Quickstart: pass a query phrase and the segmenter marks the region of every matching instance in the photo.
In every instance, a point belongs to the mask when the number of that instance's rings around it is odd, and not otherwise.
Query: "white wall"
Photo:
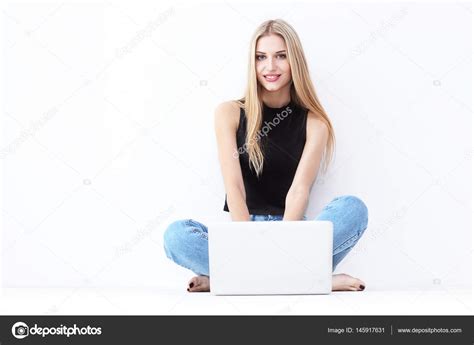
[[[387,289],[398,288],[449,289],[471,286],[471,166],[473,151],[471,140],[471,7],[470,3],[446,4],[292,4],[288,3],[172,5],[128,2],[117,4],[4,5],[4,112],[1,117],[4,135],[0,152],[4,170],[2,247],[3,286],[182,286],[193,274],[167,260],[162,249],[162,234],[169,221],[188,217],[204,222],[230,218],[223,210],[224,191],[217,160],[213,128],[213,110],[219,102],[241,96],[245,84],[248,42],[253,31],[262,20],[281,17],[293,25],[300,35],[319,97],[333,121],[337,137],[337,158],[326,176],[318,176],[307,213],[312,218],[333,198],[346,193],[360,196],[369,207],[369,227],[360,242],[336,270],[359,276],[373,288]]]

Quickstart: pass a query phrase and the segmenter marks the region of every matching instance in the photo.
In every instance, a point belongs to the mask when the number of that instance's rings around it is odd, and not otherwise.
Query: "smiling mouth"
[[[277,74],[279,75],[264,75],[265,80],[271,82],[277,81],[281,75],[282,74]]]

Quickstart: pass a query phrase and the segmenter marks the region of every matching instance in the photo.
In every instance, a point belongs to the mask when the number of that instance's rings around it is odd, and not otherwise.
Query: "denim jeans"
[[[333,224],[333,271],[338,264],[348,253],[358,241],[367,227],[368,221],[368,211],[366,206],[363,201],[354,196],[349,195],[345,195],[334,198],[322,211],[314,220],[330,220]],[[168,226],[164,233],[164,249],[167,257],[179,265],[191,270],[197,275],[209,275],[208,242],[207,227],[203,224],[197,221],[190,219],[176,220]],[[284,215],[257,215],[251,214],[250,221],[281,221]],[[303,220],[308,220],[305,216]]]

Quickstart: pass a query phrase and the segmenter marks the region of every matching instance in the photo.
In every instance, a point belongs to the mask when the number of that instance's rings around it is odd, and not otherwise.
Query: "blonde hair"
[[[319,101],[309,74],[308,68],[301,43],[296,32],[288,23],[281,19],[264,21],[256,30],[253,35],[250,45],[248,72],[248,81],[245,93],[243,97],[237,101],[241,107],[245,109],[247,124],[246,145],[249,157],[249,166],[256,171],[257,176],[261,174],[263,169],[264,157],[259,140],[256,140],[262,121],[262,110],[263,106],[256,74],[256,68],[255,64],[256,54],[256,45],[259,38],[263,36],[268,36],[274,34],[281,36],[285,42],[287,47],[287,55],[292,75],[292,82],[290,94],[292,101],[299,106],[305,108],[314,113],[326,124],[329,134],[324,153],[322,171],[326,172],[333,155],[335,143],[334,131],[328,116]]]

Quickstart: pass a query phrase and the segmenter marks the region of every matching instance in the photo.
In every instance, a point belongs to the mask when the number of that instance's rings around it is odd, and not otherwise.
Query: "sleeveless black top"
[[[285,199],[292,182],[305,145],[306,135],[307,109],[297,106],[293,100],[285,106],[278,108],[272,108],[263,104],[262,114],[263,118],[262,125],[258,133],[264,156],[263,170],[258,178],[254,169],[249,167],[249,157],[245,149],[246,125],[246,118],[244,108],[240,109],[240,119],[236,137],[240,163],[246,195],[246,203],[250,214],[260,214],[283,215],[285,208]],[[229,212],[226,198],[223,210]]]

